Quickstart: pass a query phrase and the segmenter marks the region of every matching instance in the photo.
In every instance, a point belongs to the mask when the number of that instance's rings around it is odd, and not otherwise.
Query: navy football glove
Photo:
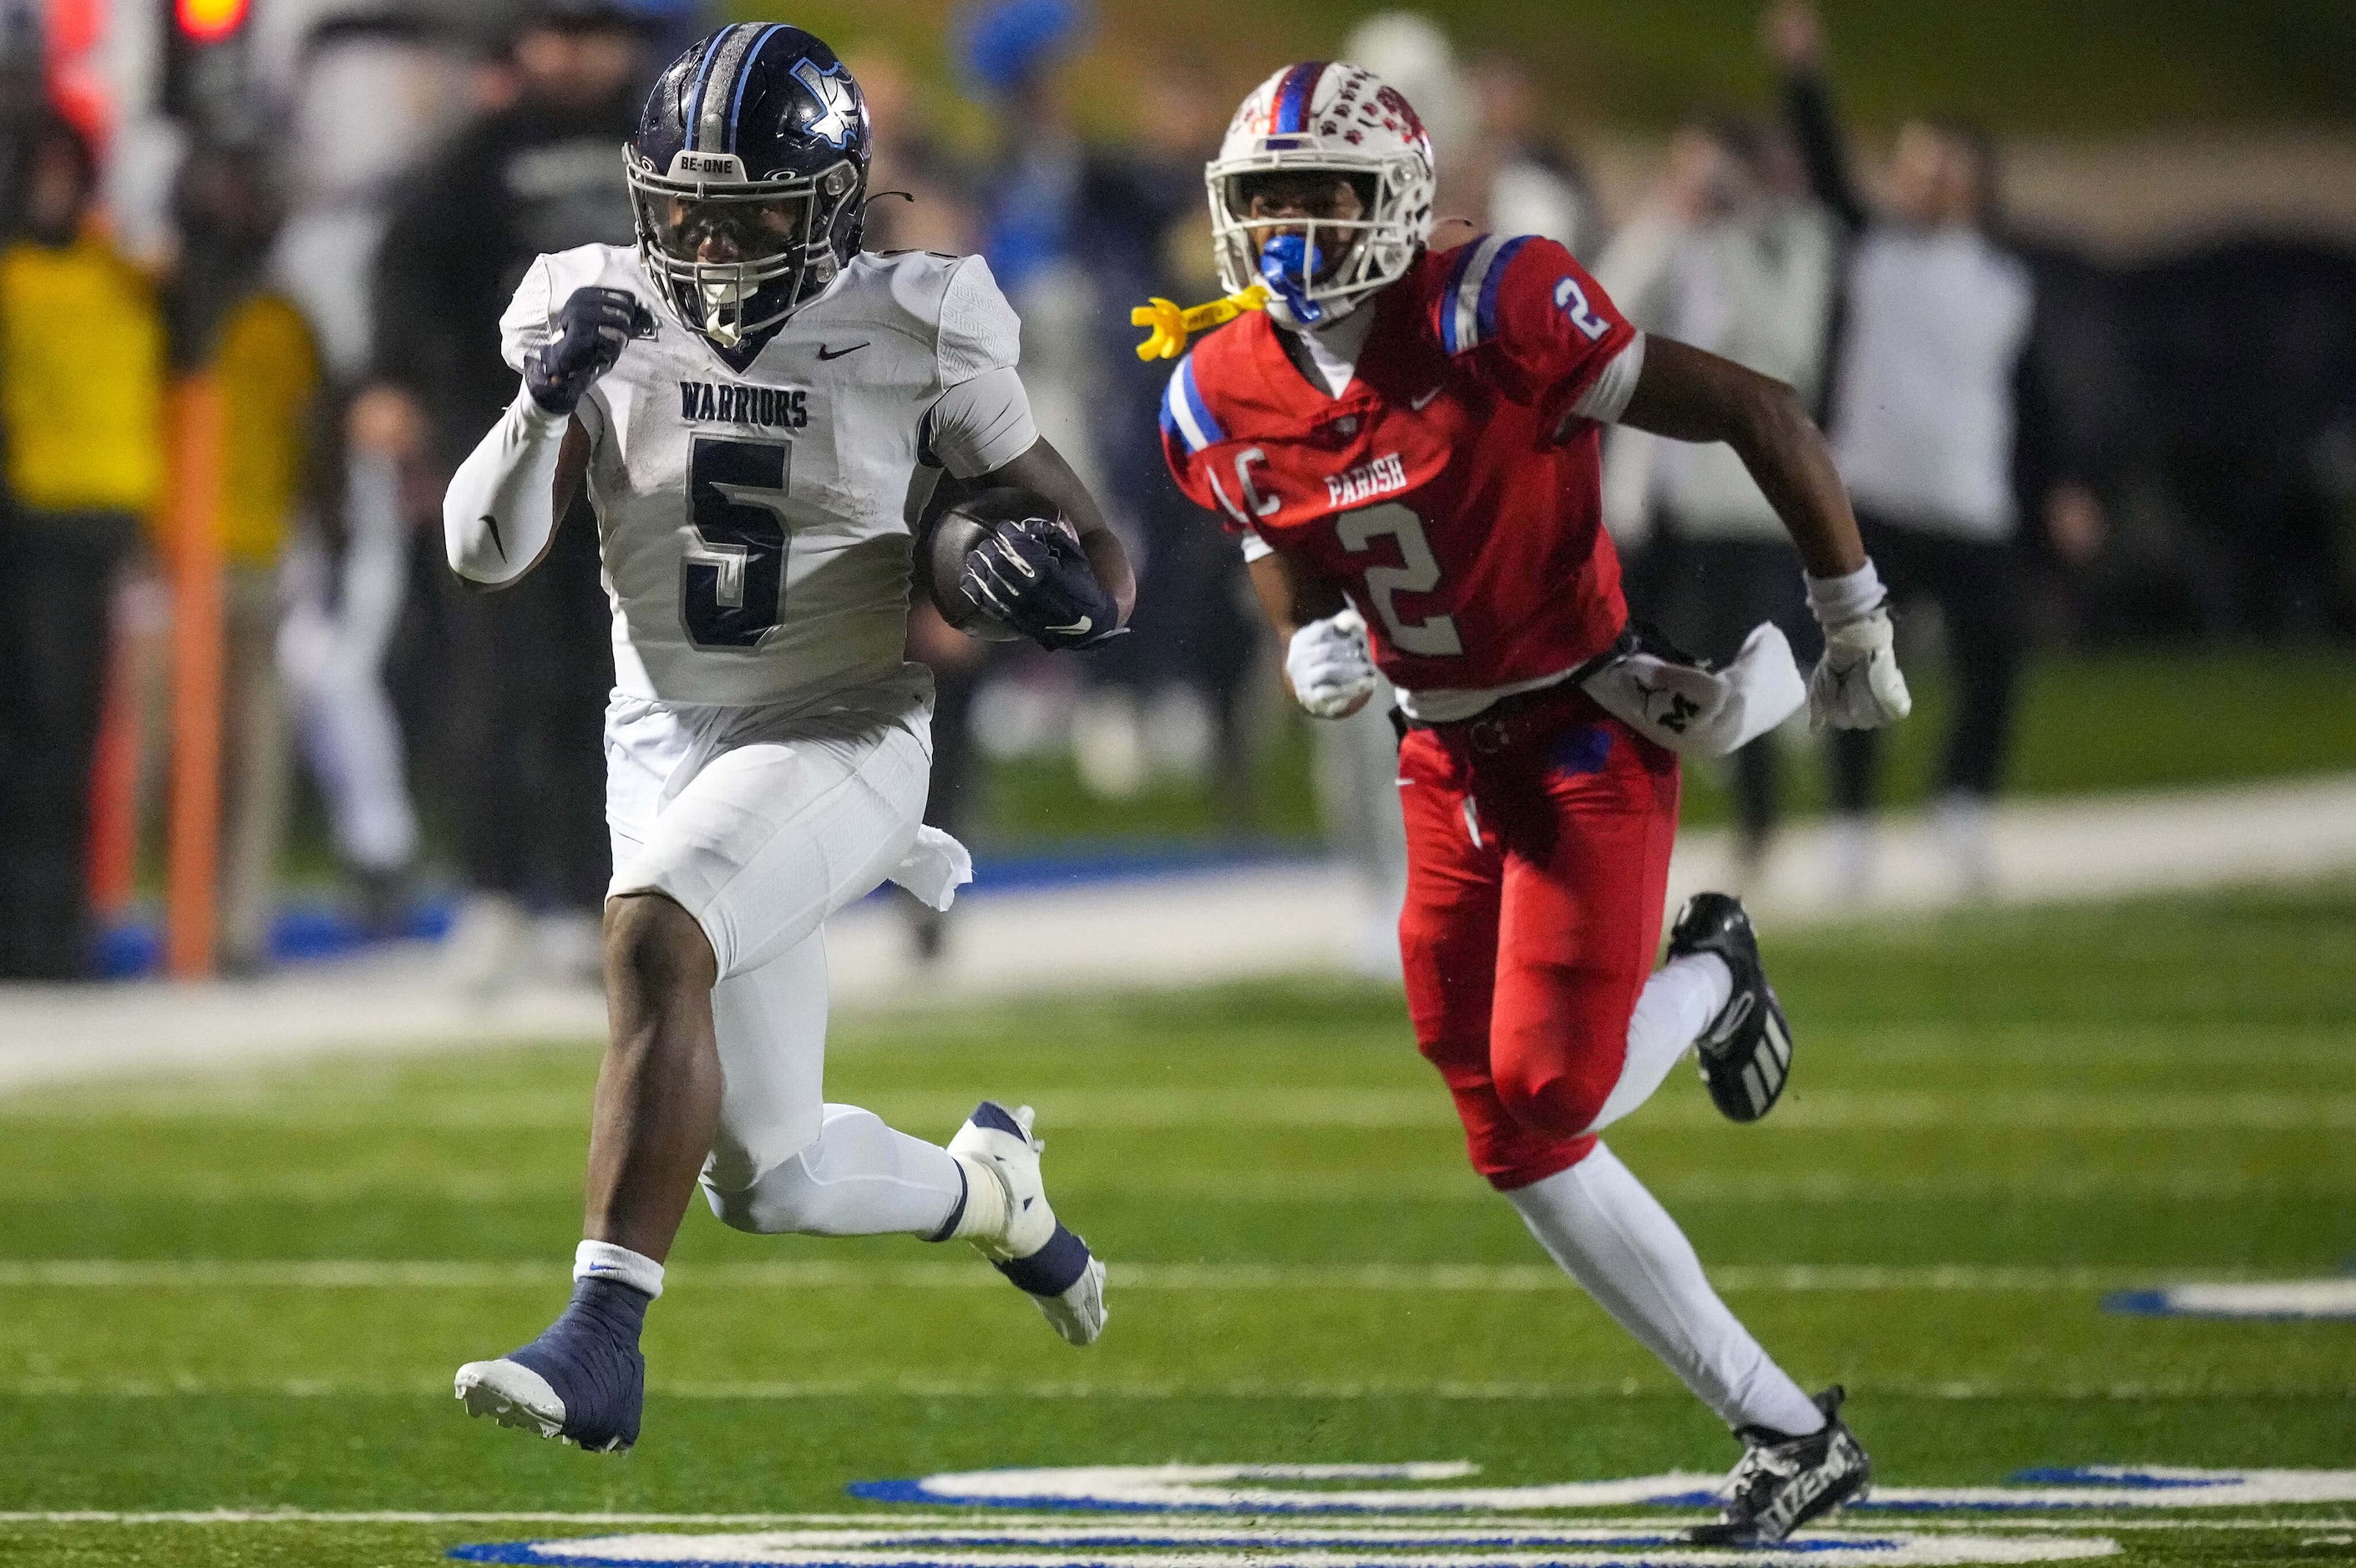
[[[970,600],[1010,627],[1051,650],[1088,648],[1120,635],[1118,604],[1095,576],[1074,531],[1060,520],[1032,517],[998,525],[992,536],[966,553],[958,585]]]
[[[551,414],[570,414],[595,380],[613,366],[632,336],[650,336],[656,328],[651,311],[637,296],[625,290],[584,286],[573,292],[558,313],[553,338],[547,347],[525,357],[524,382],[535,403]]]

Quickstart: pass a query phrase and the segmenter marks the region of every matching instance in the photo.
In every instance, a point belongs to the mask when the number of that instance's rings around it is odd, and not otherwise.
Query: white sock
[[[1823,1414],[1796,1383],[1774,1363],[1710,1288],[1693,1248],[1671,1217],[1609,1149],[1600,1144],[1578,1165],[1505,1195],[1547,1253],[1622,1326],[1658,1357],[1730,1426],[1756,1425],[1795,1435],[1821,1429]]]
[[[1666,964],[1649,977],[1631,1015],[1622,1073],[1586,1132],[1595,1133],[1633,1112],[1648,1100],[1707,1026],[1730,1001],[1733,982],[1730,967],[1717,953],[1688,954]]]
[[[664,1265],[637,1253],[611,1243],[584,1240],[577,1245],[573,1273],[574,1280],[594,1277],[614,1280],[658,1299],[663,1289]]]
[[[937,1234],[948,1223],[968,1187],[957,1159],[943,1148],[899,1132],[859,1106],[826,1104],[819,1136],[800,1151],[773,1167],[742,1191],[722,1192],[706,1184],[706,1196],[717,1216],[735,1228],[765,1233],[794,1232],[835,1235],[893,1233]]]

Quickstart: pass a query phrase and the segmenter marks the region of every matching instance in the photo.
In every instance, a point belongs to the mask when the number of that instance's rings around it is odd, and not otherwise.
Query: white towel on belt
[[[958,888],[973,881],[973,866],[969,849],[951,835],[929,826],[920,826],[914,845],[889,874],[889,880],[906,890],[935,911],[946,911],[951,906]]]
[[[1658,743],[1684,756],[1717,757],[1728,754],[1783,721],[1805,701],[1806,689],[1785,635],[1770,622],[1754,626],[1733,660],[1717,669],[1642,647],[1581,680],[1581,686],[1601,707]]]

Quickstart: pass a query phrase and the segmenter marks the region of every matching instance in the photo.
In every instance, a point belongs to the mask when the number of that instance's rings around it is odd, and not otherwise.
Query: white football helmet
[[[1344,63],[1307,62],[1279,69],[1246,99],[1230,123],[1218,155],[1205,169],[1215,249],[1223,286],[1238,293],[1264,281],[1261,251],[1269,229],[1306,230],[1308,244],[1290,264],[1302,274],[1272,290],[1267,309],[1280,325],[1296,329],[1325,324],[1350,313],[1360,301],[1404,274],[1432,233],[1435,176],[1431,141],[1406,97],[1364,69]],[[1365,211],[1357,220],[1250,219],[1250,177],[1278,173],[1328,172],[1351,181],[1358,189]]]

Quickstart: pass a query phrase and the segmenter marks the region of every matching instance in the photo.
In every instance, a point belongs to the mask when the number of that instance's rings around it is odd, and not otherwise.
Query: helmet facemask
[[[1206,171],[1216,255],[1223,287],[1237,293],[1263,283],[1270,288],[1269,312],[1285,326],[1313,329],[1348,315],[1361,300],[1404,274],[1423,240],[1410,215],[1429,204],[1429,171],[1410,156],[1354,158],[1322,150],[1269,151],[1214,162]],[[1332,200],[1299,202],[1281,199],[1296,190],[1348,186],[1357,209],[1347,217]],[[1254,216],[1254,196],[1280,197]],[[1270,245],[1270,240],[1298,235],[1304,243]]]
[[[860,197],[861,174],[848,158],[816,176],[786,179],[747,180],[735,155],[680,152],[669,173],[659,174],[632,156],[627,168],[641,257],[687,324],[725,350],[783,323],[797,306],[831,283],[839,269],[833,242],[850,205]]]

